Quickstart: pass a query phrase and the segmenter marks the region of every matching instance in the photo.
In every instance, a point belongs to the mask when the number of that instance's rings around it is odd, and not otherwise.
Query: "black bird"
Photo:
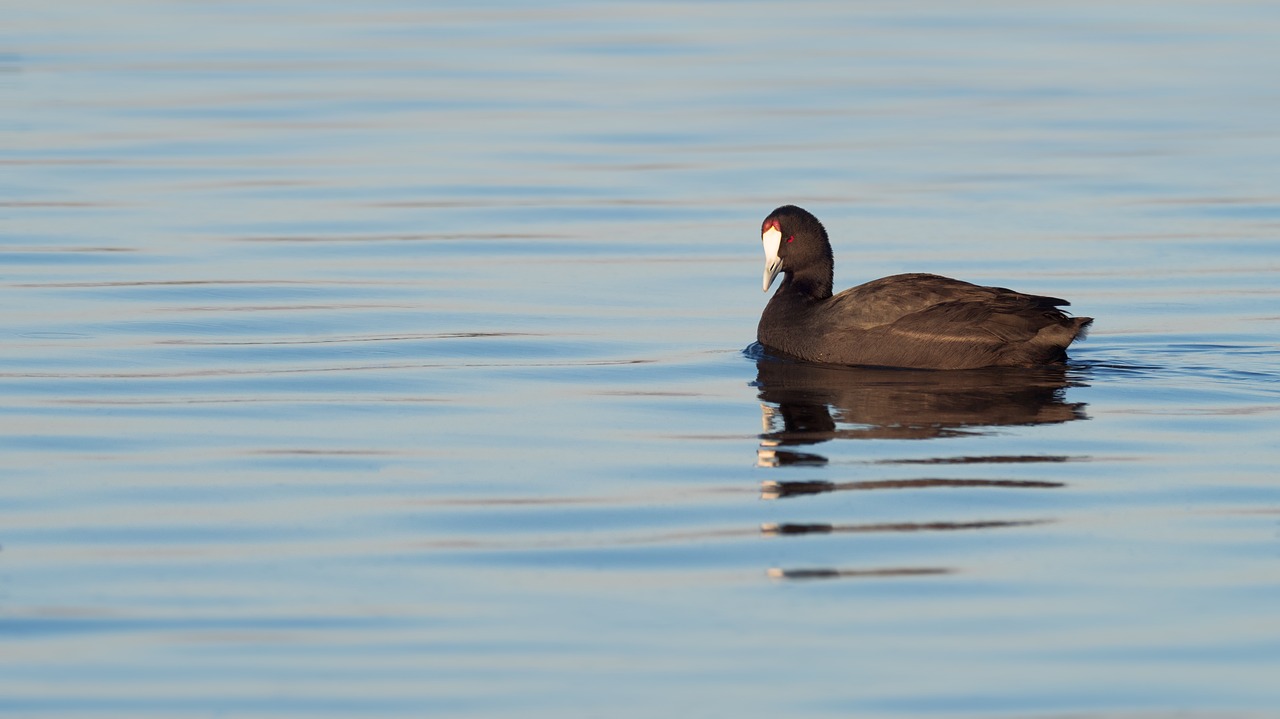
[[[1083,334],[1093,318],[1069,316],[1058,307],[1070,304],[1063,299],[1019,293],[1005,288],[981,286],[932,274],[916,273],[894,275],[869,282],[833,295],[833,254],[826,230],[816,217],[800,207],[788,205],[775,209],[762,223],[762,239],[766,260],[763,283],[766,292],[780,271],[785,277],[762,314],[757,333],[758,342],[770,351],[802,360],[830,364],[935,369],[966,369],[995,366],[1025,367],[1064,362],[1068,345]]]

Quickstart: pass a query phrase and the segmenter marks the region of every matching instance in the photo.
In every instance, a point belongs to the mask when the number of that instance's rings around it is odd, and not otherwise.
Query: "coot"
[[[774,210],[761,225],[766,262],[763,283],[766,292],[780,271],[785,277],[762,314],[757,333],[759,342],[771,351],[803,360],[828,364],[936,369],[967,369],[994,366],[1032,366],[1064,362],[1068,345],[1083,334],[1093,318],[1069,316],[1058,307],[1070,305],[1063,299],[1019,293],[1005,288],[981,286],[932,274],[914,273],[890,276],[863,284],[833,295],[833,254],[826,230],[816,217],[799,207],[787,205]]]

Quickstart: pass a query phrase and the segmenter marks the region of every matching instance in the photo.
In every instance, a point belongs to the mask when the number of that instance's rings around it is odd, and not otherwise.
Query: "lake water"
[[[11,2],[0,34],[1,242],[0,712],[14,716],[314,717],[1255,717],[1280,713],[1280,96],[1280,5],[1259,2],[1077,3],[948,2],[650,3]],[[812,209],[833,233],[838,288],[895,272],[928,271],[1070,299],[1095,327],[1064,370],[947,373],[840,370],[777,362],[751,346],[761,308],[759,221],[784,202]]]

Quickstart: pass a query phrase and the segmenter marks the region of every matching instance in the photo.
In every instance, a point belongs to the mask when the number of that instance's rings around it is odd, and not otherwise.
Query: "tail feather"
[[[1086,317],[1064,318],[1059,322],[1054,322],[1043,327],[1026,345],[1031,351],[1025,355],[1027,364],[1051,363],[1064,362],[1067,358],[1066,349],[1072,342],[1085,337],[1093,319]]]
[[[1092,317],[1079,317],[1071,319],[1075,327],[1076,333],[1073,337],[1073,340],[1083,340],[1087,338],[1089,329],[1094,321]]]

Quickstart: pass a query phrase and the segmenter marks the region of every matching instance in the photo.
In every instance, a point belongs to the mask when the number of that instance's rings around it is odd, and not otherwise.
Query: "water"
[[[385,0],[372,3],[12,3],[0,43],[4,352],[0,354],[0,710],[15,716],[1054,716],[1271,716],[1280,704],[1280,488],[1276,176],[1280,10],[1267,3],[1108,4],[920,3],[595,3],[422,5]],[[838,288],[899,271],[930,271],[1068,298],[1097,324],[1064,371],[930,373],[827,370],[775,362],[750,346],[762,304],[758,221],[785,201],[811,208],[833,233]]]

